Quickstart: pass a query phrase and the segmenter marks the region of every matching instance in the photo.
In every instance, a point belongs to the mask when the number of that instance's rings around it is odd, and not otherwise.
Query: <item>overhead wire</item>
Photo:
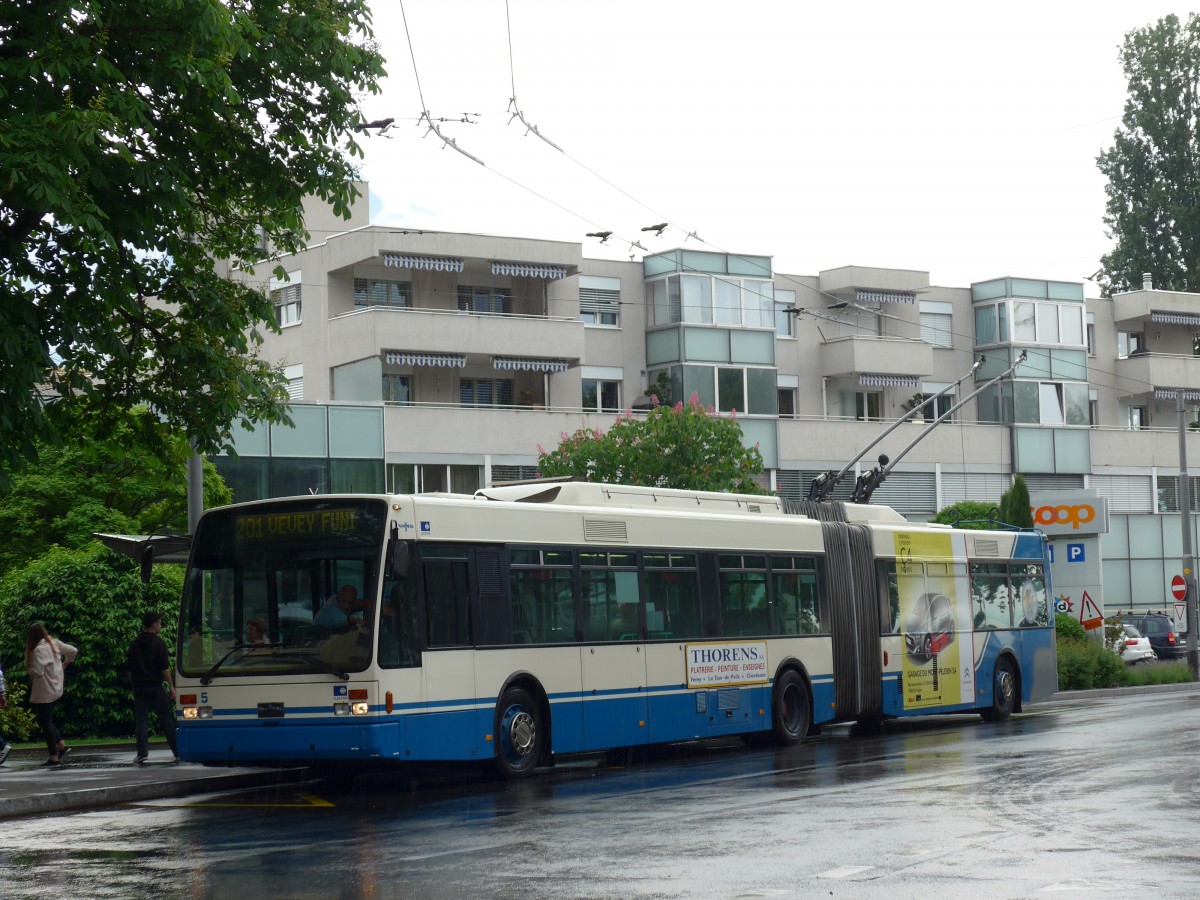
[[[505,7],[508,50],[509,54],[511,94],[509,108],[513,113],[509,121],[516,117],[532,133],[580,168],[685,235],[684,240],[693,239],[724,254],[738,258],[751,265],[758,265],[755,258],[731,252],[717,244],[700,237],[696,229],[689,231],[668,216],[643,201],[578,159],[541,133],[538,128],[527,120],[517,101],[511,15],[508,0]],[[425,102],[403,0],[399,0],[422,113],[415,121],[424,121],[443,143],[480,165],[496,176],[599,230],[599,223],[509,176],[458,146],[455,140],[444,135],[435,123],[449,121],[468,121],[467,119],[449,120],[444,118],[434,119],[430,114]],[[778,280],[825,298],[839,301],[843,299],[814,287],[787,274],[774,271],[764,265],[760,278]],[[1111,378],[1111,383],[1103,386],[1119,391],[1118,381],[1153,388],[1153,384],[1130,376],[1095,368],[1089,364],[1088,373],[1096,372]],[[904,319],[877,311],[864,308],[861,313],[883,316],[919,331],[920,321],[911,323]],[[636,247],[650,253],[639,240],[625,237],[613,228],[610,233],[632,250]],[[689,267],[679,259],[678,264],[698,274],[703,274],[732,285],[736,283],[716,274]],[[950,330],[949,335],[975,340],[975,335]],[[622,306],[647,306],[645,302],[620,300]],[[951,346],[952,351],[974,356],[979,351],[975,349],[968,351]],[[821,316],[845,325],[850,324],[839,316]],[[815,316],[814,310],[801,307],[803,312]]]

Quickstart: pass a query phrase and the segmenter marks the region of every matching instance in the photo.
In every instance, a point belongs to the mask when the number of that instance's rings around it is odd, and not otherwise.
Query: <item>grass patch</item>
[[[1141,664],[1127,668],[1127,679],[1124,683],[1128,685],[1151,685],[1185,683],[1192,682],[1191,673],[1186,663],[1180,662],[1164,662],[1160,663]]]

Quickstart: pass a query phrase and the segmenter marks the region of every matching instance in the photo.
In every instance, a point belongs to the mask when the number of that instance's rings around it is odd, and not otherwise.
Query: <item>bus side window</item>
[[[466,560],[427,559],[424,564],[424,580],[428,610],[428,642],[430,646],[468,646],[471,640],[470,630],[469,597]]]

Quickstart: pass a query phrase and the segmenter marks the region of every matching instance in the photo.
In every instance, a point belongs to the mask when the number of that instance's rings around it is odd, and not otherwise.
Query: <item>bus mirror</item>
[[[392,577],[396,579],[402,579],[407,577],[409,566],[409,546],[406,542],[394,540],[391,545],[391,564],[390,569]]]

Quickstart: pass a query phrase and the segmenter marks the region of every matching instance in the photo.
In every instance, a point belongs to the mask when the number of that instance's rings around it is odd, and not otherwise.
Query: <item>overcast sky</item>
[[[366,118],[395,117],[397,125],[384,136],[366,136],[363,175],[371,183],[373,223],[414,229],[511,235],[582,242],[585,256],[628,259],[632,240],[655,252],[680,246],[773,256],[776,271],[803,275],[850,264],[928,270],[933,284],[958,286],[1005,275],[1081,282],[1094,273],[1110,244],[1103,225],[1104,181],[1094,162],[1118,128],[1126,92],[1118,51],[1125,33],[1173,12],[1185,19],[1189,8],[1152,2],[862,0],[858,2],[658,0],[403,0],[371,0],[389,75],[380,95],[364,100]],[[436,118],[472,120],[437,125],[484,166],[447,147],[417,119],[424,107]],[[518,108],[561,152],[509,119],[514,85]],[[660,238],[641,228],[664,221],[672,223]],[[592,231],[614,231],[606,246],[584,235]]]

